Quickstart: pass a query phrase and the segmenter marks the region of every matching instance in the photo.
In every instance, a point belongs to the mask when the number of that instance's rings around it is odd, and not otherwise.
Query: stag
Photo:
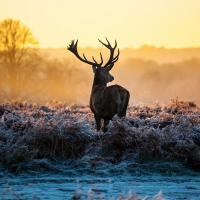
[[[70,51],[80,60],[85,63],[91,65],[94,73],[94,77],[92,89],[90,99],[90,108],[93,113],[95,118],[97,131],[101,130],[101,119],[105,120],[104,121],[103,130],[105,133],[107,130],[107,126],[110,120],[112,120],[113,116],[117,114],[120,118],[126,115],[126,111],[128,104],[130,96],[129,91],[119,85],[115,85],[107,86],[107,82],[111,82],[115,79],[109,72],[112,68],[119,57],[119,48],[116,56],[113,55],[117,46],[117,43],[115,39],[115,45],[113,48],[106,37],[107,43],[106,44],[99,40],[100,43],[110,50],[110,56],[107,62],[103,66],[103,60],[101,52],[100,55],[101,61],[98,63],[92,55],[93,62],[89,61],[83,53],[83,59],[79,54],[77,49],[78,39],[75,43],[74,39],[67,48]]]

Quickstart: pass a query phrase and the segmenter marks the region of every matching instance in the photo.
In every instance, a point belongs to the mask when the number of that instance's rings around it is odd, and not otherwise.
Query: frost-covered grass
[[[0,105],[0,161],[4,169],[14,172],[18,172],[22,170],[39,170],[42,168],[49,170],[54,169],[56,163],[63,163],[66,169],[67,166],[80,167],[88,166],[92,169],[99,169],[112,165],[111,171],[116,169],[115,166],[119,168],[122,163],[127,162],[122,168],[129,171],[133,170],[134,168],[158,170],[162,172],[171,169],[174,171],[180,171],[182,166],[200,170],[200,107],[193,102],[184,102],[177,99],[166,105],[159,103],[151,105],[141,104],[128,106],[127,116],[121,119],[116,115],[110,123],[106,133],[101,132],[96,132],[94,118],[88,106],[75,105],[69,108],[66,104],[58,103],[53,101],[45,105],[18,102],[17,101]]]
[[[105,196],[102,194],[101,193],[99,196],[97,192],[93,190],[90,190],[89,189],[88,194],[84,194],[80,189],[80,191],[78,190],[74,196],[73,195],[72,199],[77,200],[81,199],[82,197],[85,198],[92,200],[99,199],[105,199]],[[120,196],[116,199],[119,200],[148,200],[148,199],[150,200],[148,197],[147,196],[143,198],[138,196],[138,195],[131,192],[129,192],[129,194],[125,196]],[[151,199],[152,200],[166,200],[166,199],[162,197],[162,191],[161,191]],[[110,198],[110,200],[114,200],[114,198]]]
[[[104,193],[106,191],[95,189],[89,189],[88,193],[84,193],[80,188],[78,189],[77,189],[74,195],[70,198],[66,198],[64,194],[62,198],[62,199],[81,200],[79,199],[96,200],[102,199],[117,200],[166,200],[162,195],[162,191],[161,191],[156,195],[152,198],[148,198],[148,196],[146,196],[143,198],[138,196],[137,194],[133,193],[130,190],[129,193],[126,195],[122,195],[124,196],[119,195],[118,198],[110,197],[111,198],[106,197]],[[13,188],[8,186],[3,192],[1,196],[1,198],[2,200],[7,199],[11,199],[22,200],[22,199],[26,200],[30,199],[35,200],[39,200],[43,199],[34,194],[32,195],[29,194],[31,193],[24,195],[22,190],[21,193]],[[43,195],[44,199],[48,198],[52,199],[53,198],[52,196],[50,197],[46,195]]]

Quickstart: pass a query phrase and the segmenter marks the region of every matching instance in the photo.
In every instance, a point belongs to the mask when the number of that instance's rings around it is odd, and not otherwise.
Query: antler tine
[[[92,57],[95,63],[99,64],[98,65],[97,67],[101,66],[103,64],[103,60],[101,52],[100,53],[101,62],[100,63],[96,63],[98,62],[94,59],[93,55]]]
[[[119,59],[119,56],[120,52],[118,47],[118,52],[116,56],[113,58],[111,63],[115,64],[114,63]]]
[[[116,47],[116,39],[115,42],[115,47],[113,48],[112,47],[110,43],[106,37],[106,39],[108,44],[103,43],[102,41],[98,39],[100,43],[101,43],[109,49],[113,49],[117,48]]]
[[[96,63],[98,62],[94,59],[93,55],[92,58],[95,63]]]
[[[78,42],[78,38],[75,43],[74,45],[74,40],[72,40],[72,44],[73,48],[76,48],[77,49]]]
[[[84,54],[83,52],[83,56],[86,61],[88,61],[85,55]]]
[[[108,45],[111,49],[112,47],[110,43],[106,37],[106,40],[108,44]]]
[[[100,56],[101,60],[100,65],[104,64],[103,63],[103,58],[101,53],[100,51]]]
[[[107,38],[106,39],[106,40],[108,44],[106,44],[99,40],[103,45],[110,49],[115,49],[117,46],[116,38],[115,41],[115,46],[113,48]]]
[[[118,60],[119,52],[119,48],[118,51],[117,55],[113,58],[115,49],[116,49],[117,45],[117,41],[115,39],[115,45],[113,48],[107,38],[106,39],[106,40],[108,44],[103,43],[102,41],[98,39],[100,43],[101,43],[110,50],[110,57],[106,64],[105,63],[104,68],[111,64],[113,64]]]
[[[77,47],[78,43],[78,38],[74,46]]]
[[[103,43],[102,41],[98,39],[100,43],[101,43],[108,48],[109,48],[108,44]]]
[[[117,42],[115,38],[115,43],[114,50],[117,46]]]
[[[78,39],[74,44],[74,39],[73,41],[72,39],[71,44],[66,48],[73,53],[77,58],[83,62],[85,62],[85,63],[99,67],[101,67],[101,66],[103,62],[102,56],[100,53],[101,57],[101,62],[99,63],[98,64],[94,58],[93,57],[94,62],[88,61],[84,54],[83,53],[84,60],[78,53],[77,47],[78,43]]]

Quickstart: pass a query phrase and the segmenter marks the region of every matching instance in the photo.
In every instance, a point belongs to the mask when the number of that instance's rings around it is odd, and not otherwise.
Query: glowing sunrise
[[[101,39],[107,37],[112,41],[117,38],[119,48],[130,47],[136,48],[144,44],[159,46],[164,46],[168,48],[196,47],[200,45],[200,11],[200,0],[128,0],[124,1],[118,0],[100,0],[102,1],[87,0],[83,1],[79,0],[19,0],[0,0],[0,20],[11,18],[19,20],[23,23],[30,27],[38,41],[40,42],[40,47],[65,47],[71,39],[79,39],[81,47],[89,46],[100,47],[97,38]]]

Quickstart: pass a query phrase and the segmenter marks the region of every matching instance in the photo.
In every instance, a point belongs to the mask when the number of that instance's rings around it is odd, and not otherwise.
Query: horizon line
[[[144,48],[149,49],[147,48],[152,49],[150,48],[154,49],[158,49],[173,50],[190,49],[200,49],[200,46],[193,46],[177,47],[172,47],[160,46],[145,44],[142,45],[138,47],[130,46],[129,46],[121,48],[119,49],[124,50],[129,49],[133,50],[146,49]],[[66,49],[67,47],[67,45],[62,47],[63,46],[57,47],[41,47],[38,45],[40,49]],[[87,46],[80,46],[77,48],[84,49],[88,48],[93,49],[102,49],[105,47],[96,47],[89,45]]]

